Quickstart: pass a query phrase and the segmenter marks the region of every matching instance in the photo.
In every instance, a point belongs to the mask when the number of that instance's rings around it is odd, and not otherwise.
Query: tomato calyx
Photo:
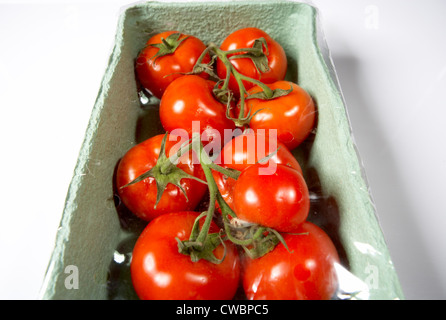
[[[256,224],[247,222],[234,217],[230,219],[228,215],[223,212],[229,209],[219,202],[219,204],[222,208],[224,225],[226,234],[229,240],[235,244],[240,246],[250,259],[256,259],[265,255],[271,251],[281,242],[288,251],[288,247],[284,239],[280,233],[272,228],[266,227]]]
[[[226,247],[221,233],[211,233],[207,234],[205,241],[201,242],[197,241],[198,237],[200,233],[198,226],[198,219],[202,217],[208,213],[204,211],[204,215],[200,215],[197,219],[192,230],[191,236],[189,240],[182,241],[177,238],[179,254],[180,253],[191,256],[191,262],[197,262],[202,259],[203,259],[215,264],[219,264],[222,263],[226,255]],[[224,252],[223,257],[219,259],[215,256],[213,252],[221,243],[224,248]]]
[[[246,100],[250,99],[254,99],[269,100],[285,96],[289,94],[293,91],[293,87],[291,86],[290,85],[290,89],[281,89],[279,88],[272,90],[272,94],[268,93],[267,93],[263,90],[260,91],[246,96],[245,98]]]
[[[242,52],[240,54],[236,54],[228,58],[231,60],[243,58],[247,58],[251,59],[258,73],[264,73],[270,70],[267,57],[268,53],[268,46],[265,38],[261,37],[261,38],[255,40],[252,48],[246,48],[227,51],[226,52],[227,55],[233,54]],[[263,51],[263,47],[265,47],[265,52]]]
[[[186,198],[187,202],[188,200],[187,194],[181,184],[181,179],[193,179],[207,185],[207,182],[187,173],[176,166],[181,156],[190,149],[191,145],[186,142],[183,144],[178,152],[170,157],[167,157],[165,149],[168,133],[166,133],[163,138],[160,148],[160,153],[156,165],[129,183],[121,187],[121,189],[140,182],[148,178],[152,178],[155,180],[157,189],[156,202],[154,206],[155,210],[161,198],[164,191],[168,184],[172,184],[179,188]]]
[[[166,55],[173,54],[181,43],[189,37],[190,36],[187,36],[181,39],[180,38],[182,34],[180,33],[174,33],[165,38],[161,38],[162,43],[150,44],[150,46],[160,49],[158,51],[151,59],[154,59],[154,65],[156,61],[156,60],[161,57]]]
[[[232,117],[231,115],[231,111],[230,107],[227,108],[226,117],[231,120],[235,123],[236,127],[244,128],[245,127],[249,127],[249,124],[252,118],[258,113],[265,109],[260,109],[251,114],[251,110],[248,110],[248,112],[246,116],[244,117],[240,116],[237,118]]]
[[[217,57],[210,52],[211,51],[211,47],[207,47],[202,53],[198,59],[191,72],[185,74],[200,74],[203,72],[207,73],[209,75],[214,78],[218,79],[218,77],[215,73],[213,68],[213,64],[214,64]],[[203,63],[203,60],[207,54],[211,54],[211,60],[207,63]]]
[[[213,65],[217,57],[215,55],[211,55],[211,60],[207,63],[203,63],[203,61],[207,54],[211,54],[210,50],[212,49],[208,46],[201,54],[190,72],[180,72],[169,74],[164,76],[164,78],[168,77],[174,74],[187,75],[199,75],[203,73],[203,72],[208,74],[210,76],[215,79],[218,79],[218,77],[215,73],[214,70]]]
[[[213,93],[216,98],[221,102],[227,105],[227,113],[230,112],[231,108],[231,102],[235,100],[234,97],[233,93],[226,87],[226,88],[221,85],[224,84],[224,80],[219,79],[216,83],[213,89]]]

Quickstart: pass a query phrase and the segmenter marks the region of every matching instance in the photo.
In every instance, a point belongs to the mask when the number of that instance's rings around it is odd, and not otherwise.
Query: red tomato
[[[226,105],[218,101],[213,94],[213,89],[216,83],[210,80],[206,80],[196,75],[187,75],[175,80],[167,89],[160,102],[160,117],[162,125],[166,131],[171,132],[176,129],[184,129],[192,138],[192,132],[195,131],[194,124],[194,120],[198,124],[203,141],[212,141],[216,143],[220,149],[224,142],[223,138],[225,129],[235,130],[234,122],[226,117]]]
[[[189,239],[191,230],[198,213],[192,212],[180,212],[161,216],[149,223],[140,236],[134,248],[131,263],[131,271],[132,281],[137,294],[141,299],[148,300],[225,300],[232,299],[238,287],[240,272],[240,264],[236,247],[227,240],[226,244],[226,255],[222,263],[216,264],[202,259],[197,262],[192,262],[190,256],[178,252],[176,237],[181,241]],[[223,258],[224,248],[221,243],[214,251],[214,255],[219,259]],[[213,222],[209,232],[218,232],[219,228]]]
[[[268,165],[257,164],[248,167],[240,175],[234,187],[233,194],[233,202],[236,215],[239,219],[275,229],[280,232],[294,232],[306,219],[308,215],[310,206],[309,193],[305,180],[300,172],[287,166],[280,164],[277,165],[274,171],[267,169]]]
[[[206,47],[202,41],[193,36],[183,34],[175,41],[176,36],[170,36],[180,33],[176,31],[167,31],[155,35],[148,40],[144,49],[139,54],[136,61],[136,74],[142,86],[148,90],[155,96],[160,99],[168,85],[174,80],[182,76],[180,73],[184,73],[191,72],[198,59]],[[173,47],[180,41],[179,45],[173,49],[173,52],[159,57],[155,56],[162,50],[154,45],[159,46],[162,42],[162,38],[169,41]],[[207,64],[210,60],[209,55],[206,55],[202,62]],[[208,79],[208,74],[203,72],[199,75]]]
[[[304,222],[296,231],[297,235],[285,234],[284,239],[290,251],[289,253],[281,242],[269,253],[257,259],[246,258],[243,263],[242,281],[246,296],[250,300],[327,300],[333,297],[337,289],[338,281],[335,270],[335,263],[339,263],[339,258],[336,249],[328,235],[320,228],[309,222]]]
[[[219,160],[222,167],[234,169],[240,171],[244,170],[251,165],[255,164],[260,160],[266,157],[277,150],[274,156],[269,160],[279,164],[283,164],[288,166],[297,170],[302,174],[302,170],[298,162],[288,149],[282,143],[278,142],[271,144],[269,139],[264,135],[258,134],[251,130],[247,130],[243,134],[238,136],[226,143],[220,154]],[[213,171],[214,179],[223,198],[230,207],[234,210],[233,203],[233,190],[235,186],[235,180],[216,171]]]
[[[303,89],[296,84],[286,81],[279,81],[272,84],[267,84],[270,89],[281,89],[288,90],[292,85],[293,91],[287,95],[268,100],[264,100],[255,98],[245,100],[245,115],[250,109],[251,115],[257,112],[251,120],[249,125],[253,130],[263,129],[267,130],[272,129],[277,129],[277,134],[278,140],[287,146],[289,150],[293,150],[305,140],[315,126],[316,110],[312,97]],[[249,90],[248,95],[257,93],[262,90],[258,85]]]
[[[263,73],[259,73],[252,60],[248,58],[231,59],[232,64],[238,72],[250,78],[262,81],[264,83],[270,83],[284,79],[286,74],[287,66],[287,59],[284,51],[281,45],[272,38],[265,32],[257,28],[244,28],[231,33],[223,42],[220,47],[220,49],[226,51],[247,48],[252,48],[256,39],[263,38],[266,40],[268,51],[263,46],[263,52],[267,55],[269,71]],[[217,75],[222,79],[226,79],[226,68],[223,62],[219,58],[217,61]],[[239,95],[239,88],[234,77],[231,75],[229,87],[236,95]],[[246,90],[247,90],[253,86],[252,82],[242,81]]]
[[[187,195],[187,199],[181,190],[176,186],[172,184],[168,184],[165,189],[158,204],[155,209],[157,190],[157,186],[154,178],[149,177],[135,184],[122,188],[121,187],[131,182],[144,173],[153,168],[156,164],[160,154],[160,149],[164,134],[153,137],[135,146],[128,151],[120,161],[117,171],[116,178],[116,183],[120,198],[127,207],[131,211],[137,216],[142,219],[148,221],[162,214],[179,211],[192,210],[197,206],[207,190],[207,186],[193,179],[182,179],[181,184]],[[197,164],[197,160],[192,158],[192,151],[188,154],[184,154],[177,166],[185,172],[198,178],[204,180],[205,178],[201,165]],[[181,139],[170,134],[167,139],[165,148],[167,157],[172,152],[179,150]]]

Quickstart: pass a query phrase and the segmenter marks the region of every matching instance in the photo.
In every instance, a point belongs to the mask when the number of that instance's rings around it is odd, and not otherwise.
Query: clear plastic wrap
[[[150,1],[134,4],[123,9],[118,25],[115,44],[92,115],[70,188],[53,255],[49,265],[42,292],[43,299],[137,299],[130,276],[130,264],[135,243],[147,224],[132,214],[119,197],[115,182],[117,166],[121,158],[130,148],[164,131],[159,121],[158,100],[141,94],[134,72],[134,62],[148,37],[159,31],[174,30],[196,35],[206,43],[220,42],[232,31],[245,27],[257,27],[266,31],[283,46],[289,62],[286,79],[298,84],[312,96],[317,106],[317,125],[310,135],[293,153],[302,168],[309,191],[310,208],[307,220],[321,228],[331,239],[339,256],[339,261],[332,264],[338,286],[330,299],[403,299],[403,294],[378,222],[363,167],[355,145],[342,93],[323,33],[317,10],[310,2],[277,1],[154,2]],[[246,298],[241,285],[234,298],[242,300]],[[208,203],[203,202],[201,209],[205,209]]]

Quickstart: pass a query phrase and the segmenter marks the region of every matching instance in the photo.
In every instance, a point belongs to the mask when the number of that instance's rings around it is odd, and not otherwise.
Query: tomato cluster
[[[153,137],[131,148],[122,158],[117,168],[116,183],[120,199],[137,217],[148,222],[133,250],[131,272],[134,289],[141,299],[231,299],[241,287],[247,299],[330,299],[338,288],[334,265],[340,262],[336,248],[322,229],[307,220],[310,207],[310,196],[301,166],[292,153],[309,135],[315,126],[316,107],[310,94],[295,83],[284,80],[287,70],[287,58],[281,45],[265,32],[257,28],[245,28],[232,33],[218,46],[212,42],[206,46],[196,37],[175,31],[164,32],[151,37],[136,59],[136,75],[144,90],[160,99],[159,114],[165,133]],[[207,209],[202,213],[198,209],[204,202]]]

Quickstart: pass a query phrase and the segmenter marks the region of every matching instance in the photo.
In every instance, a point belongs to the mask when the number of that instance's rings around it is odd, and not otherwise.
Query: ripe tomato
[[[186,75],[172,82],[167,89],[160,102],[160,117],[162,125],[166,131],[171,132],[176,129],[184,129],[192,138],[192,132],[195,131],[194,120],[199,126],[200,132],[203,141],[209,141],[220,142],[218,146],[220,150],[223,143],[224,131],[226,129],[234,130],[235,126],[234,122],[226,117],[226,105],[217,100],[213,94],[213,89],[216,83],[210,80],[206,80],[196,75]]]
[[[191,72],[195,64],[202,53],[206,48],[203,42],[196,37],[180,33],[176,31],[167,31],[155,35],[148,40],[145,47],[139,54],[136,60],[136,73],[141,85],[149,91],[155,96],[160,99],[168,85],[174,80],[182,76],[180,73],[184,73]],[[167,41],[168,47],[162,48],[158,47],[163,44],[162,38]],[[207,54],[201,62],[207,63],[211,60]],[[199,75],[208,79],[208,74],[203,72]],[[160,52],[165,52],[165,55],[157,57]],[[180,34],[179,38],[174,35]]]
[[[134,248],[131,263],[131,274],[134,287],[139,297],[145,300],[189,300],[193,299],[200,300],[223,300],[232,299],[238,287],[240,272],[240,264],[236,247],[230,242],[226,241],[226,255],[222,263],[216,264],[202,259],[197,262],[192,262],[190,256],[178,252],[176,237],[181,241],[189,239],[191,230],[198,213],[192,212],[180,212],[161,216],[149,223],[140,236]],[[219,259],[223,258],[224,248],[221,243],[214,251],[214,255]],[[218,232],[219,228],[213,222],[209,232]]]
[[[299,171],[282,164],[278,164],[274,171],[267,169],[268,165],[257,164],[248,167],[240,175],[235,184],[233,192],[233,204],[237,217],[246,221],[259,224],[263,226],[272,228],[280,232],[295,232],[299,225],[305,221],[308,215],[310,206],[309,193],[306,183],[302,175]]]
[[[156,164],[160,155],[160,149],[164,134],[153,137],[131,148],[120,161],[117,169],[116,182],[120,198],[130,211],[143,220],[149,221],[158,216],[165,213],[195,209],[207,190],[207,186],[195,180],[186,178],[181,180],[181,185],[187,195],[187,200],[181,189],[171,183],[167,185],[156,208],[155,207],[157,196],[157,186],[154,178],[149,177],[135,184],[121,188],[134,180],[142,174],[153,168]],[[193,157],[191,152],[182,156],[177,167],[189,174],[203,180],[205,177],[201,167]],[[167,138],[165,148],[167,157],[172,152],[179,151],[181,139],[172,135]]]
[[[254,98],[245,100],[245,115],[250,109],[251,115],[257,112],[252,118],[250,122],[250,127],[255,130],[262,129],[277,129],[277,134],[278,140],[287,146],[289,150],[292,150],[302,143],[308,136],[315,125],[316,111],[315,105],[312,98],[306,91],[296,84],[286,81],[279,81],[272,84],[267,84],[270,89],[279,89],[288,90],[292,85],[293,91],[287,95],[276,98],[265,100]],[[249,90],[248,95],[262,91],[258,85]]]
[[[285,234],[284,239],[290,251],[288,251],[281,242],[269,253],[257,259],[246,257],[243,261],[242,283],[248,300],[327,300],[333,297],[338,287],[338,281],[335,270],[335,263],[339,263],[338,253],[332,241],[324,231],[310,222],[305,222],[296,230],[296,234]]]
[[[297,170],[302,174],[302,170],[298,162],[288,149],[282,143],[278,142],[271,144],[269,139],[264,135],[255,132],[251,130],[246,130],[243,134],[234,138],[225,145],[220,154],[220,162],[222,167],[234,169],[240,171],[244,170],[251,165],[255,164],[260,160],[277,151],[269,160],[279,164],[283,164],[288,166]],[[234,210],[233,203],[233,190],[235,186],[235,180],[217,171],[213,171],[214,179],[223,198],[230,207]]]
[[[262,81],[264,83],[270,83],[284,79],[286,74],[287,66],[287,59],[284,50],[281,45],[272,38],[265,32],[257,28],[244,28],[231,33],[221,44],[220,49],[226,51],[247,48],[252,48],[256,39],[262,38],[266,39],[267,49],[263,46],[263,51],[267,56],[269,71],[260,74],[253,62],[250,58],[231,59],[232,64],[238,72],[250,78]],[[226,67],[222,61],[218,58],[217,63],[217,75],[222,79],[226,79]],[[234,77],[231,75],[229,87],[236,95],[239,95],[239,88]],[[242,81],[246,90],[253,86],[252,82]]]

